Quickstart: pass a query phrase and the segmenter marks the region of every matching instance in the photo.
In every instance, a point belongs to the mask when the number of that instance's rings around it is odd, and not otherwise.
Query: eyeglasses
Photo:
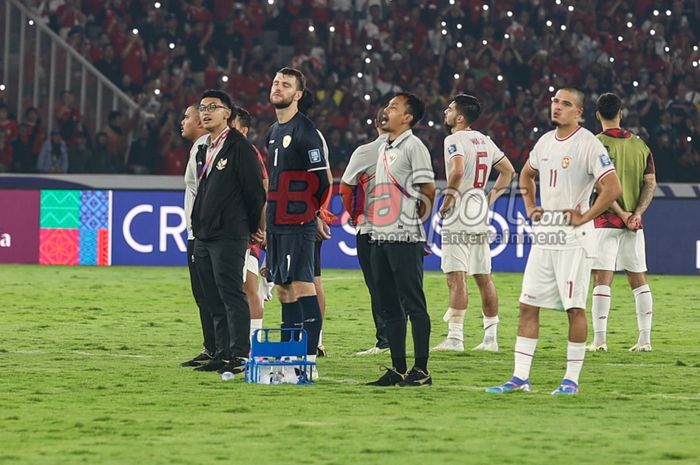
[[[218,108],[228,109],[228,107],[223,105],[219,105],[212,103],[208,105],[199,105],[198,107],[198,111],[201,112],[206,112],[204,111],[212,112],[216,110]]]

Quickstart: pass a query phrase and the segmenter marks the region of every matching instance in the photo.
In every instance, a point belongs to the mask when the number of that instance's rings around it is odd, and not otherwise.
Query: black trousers
[[[249,334],[250,330],[250,313],[248,303],[243,288],[243,270],[246,250],[248,243],[248,238],[226,238],[207,241],[196,239],[194,251],[196,269],[203,288],[207,308],[212,315],[215,338],[216,351],[214,357],[218,359],[229,360],[234,357],[248,358],[250,348]]]
[[[372,314],[376,330],[376,347],[383,348],[389,348],[389,343],[386,328],[385,316],[379,304],[379,298],[375,287],[371,264],[371,253],[370,234],[358,234],[356,239],[358,259],[370,297]]]
[[[194,255],[194,240],[188,240],[187,247],[187,253],[188,267],[190,278],[192,293],[197,306],[198,306],[203,337],[203,346],[205,350],[211,354],[214,354],[216,350],[213,321],[212,316],[207,308],[203,289],[196,270]]]
[[[378,242],[372,245],[371,258],[371,268],[380,307],[385,312],[387,333],[390,346],[392,359],[406,358],[406,331],[407,315],[410,319],[414,344],[414,355],[416,359],[423,358],[427,360],[429,353],[429,342],[431,325],[423,289],[423,244],[406,242]]]

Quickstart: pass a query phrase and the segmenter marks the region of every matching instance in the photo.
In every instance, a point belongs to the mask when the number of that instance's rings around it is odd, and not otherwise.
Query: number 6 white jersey
[[[488,202],[484,188],[488,180],[492,167],[505,158],[504,154],[489,137],[476,130],[460,130],[445,137],[444,144],[445,169],[448,179],[452,171],[450,163],[453,158],[460,156],[464,158],[464,175],[459,186],[459,193],[457,197],[455,206],[447,217],[443,221],[443,231],[462,231],[475,234],[484,233],[489,231],[488,214]]]
[[[547,212],[559,212],[565,209],[574,209],[579,207],[582,214],[589,209],[590,199],[595,183],[604,176],[616,170],[603,144],[589,130],[579,127],[564,139],[557,138],[555,129],[547,133],[538,140],[530,154],[528,164],[539,173],[540,206]],[[546,213],[540,223],[533,224],[535,234],[542,233],[548,234],[561,232],[566,241],[537,243],[541,248],[562,249],[581,246],[581,242],[576,240],[573,227],[563,224],[562,215]],[[592,232],[594,223],[591,221],[576,228],[576,235]]]

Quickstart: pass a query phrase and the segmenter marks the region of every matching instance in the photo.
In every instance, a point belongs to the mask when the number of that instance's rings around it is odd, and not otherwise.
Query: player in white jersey
[[[594,237],[593,219],[607,209],[621,194],[621,186],[610,157],[601,142],[589,131],[580,126],[578,122],[583,112],[583,94],[575,89],[565,88],[559,90],[551,100],[551,120],[556,129],[542,136],[533,149],[520,177],[520,185],[527,214],[533,224],[533,243],[523,277],[518,333],[515,346],[515,368],[512,378],[502,385],[486,389],[493,394],[517,391],[530,391],[529,373],[539,334],[539,312],[541,307],[567,311],[569,323],[566,372],[560,386],[551,393],[570,395],[578,393],[579,377],[586,351],[587,325],[585,310],[592,262],[597,250]],[[541,206],[535,205],[536,177],[539,177]],[[599,195],[589,209],[590,199],[594,185]]]
[[[449,307],[443,319],[448,323],[448,334],[446,339],[432,350],[441,351],[464,351],[463,327],[468,301],[465,275],[473,276],[481,293],[484,334],[483,341],[473,349],[497,352],[498,298],[491,274],[491,261],[488,237],[489,226],[488,219],[489,208],[509,185],[515,172],[509,160],[490,138],[470,127],[479,117],[482,106],[474,96],[462,94],[456,96],[445,111],[444,125],[452,132],[444,140],[444,152],[447,177],[447,188],[440,212],[442,220],[442,269],[446,276],[449,293]],[[500,174],[487,198],[485,189],[492,167]]]

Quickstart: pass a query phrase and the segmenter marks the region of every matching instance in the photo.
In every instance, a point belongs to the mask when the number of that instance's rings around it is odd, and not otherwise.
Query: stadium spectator
[[[55,174],[68,172],[69,162],[67,148],[66,144],[61,135],[60,129],[52,129],[50,139],[44,142],[37,163],[37,169],[39,173],[44,173]]]

